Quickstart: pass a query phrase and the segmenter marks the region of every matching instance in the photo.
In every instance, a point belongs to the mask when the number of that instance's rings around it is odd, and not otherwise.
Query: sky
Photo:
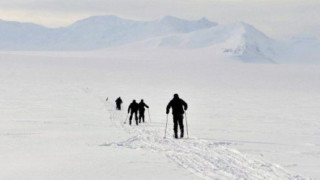
[[[32,22],[49,27],[57,27],[66,26],[76,21],[90,16],[99,15],[114,15],[126,18],[138,20],[155,20],[163,17],[169,15],[192,20],[204,17],[221,24],[227,24],[240,21],[245,22],[254,26],[268,35],[274,38],[307,37],[315,37],[320,38],[320,0],[9,0],[0,0],[0,19],[7,20],[25,22]]]

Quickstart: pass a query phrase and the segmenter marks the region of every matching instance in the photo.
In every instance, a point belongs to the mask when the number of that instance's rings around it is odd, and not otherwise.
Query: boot
[[[184,137],[184,133],[182,132],[181,131],[180,138],[183,138]]]
[[[178,135],[176,131],[174,137],[176,139],[178,139]]]

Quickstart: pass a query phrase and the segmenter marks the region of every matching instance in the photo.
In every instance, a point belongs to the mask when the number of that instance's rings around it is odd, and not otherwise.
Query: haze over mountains
[[[205,18],[191,21],[169,16],[153,21],[138,21],[120,18],[116,16],[94,16],[76,22],[68,26],[60,28],[47,28],[38,24],[13,22],[0,20],[0,50],[31,51],[53,50],[57,51],[76,50],[91,50],[123,46],[146,48],[159,48],[157,47],[188,49],[201,49],[208,48],[212,49],[212,53],[223,53],[227,56],[231,56],[236,57],[246,62],[271,62],[275,63],[288,62],[299,62],[318,63],[320,58],[319,52],[320,48],[320,41],[316,39],[299,39],[286,42],[282,42],[272,39],[251,25],[242,22],[226,25],[220,25]]]

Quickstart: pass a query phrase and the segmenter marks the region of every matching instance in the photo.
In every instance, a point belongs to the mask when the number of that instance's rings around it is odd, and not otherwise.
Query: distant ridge
[[[77,21],[69,26],[58,28],[49,28],[32,23],[23,23],[11,21],[0,20],[0,50],[21,51],[41,51],[45,50],[54,51],[74,51],[91,50],[124,46],[132,48],[168,48],[197,49],[210,48],[213,53],[222,53],[227,56],[233,56],[245,62],[261,62],[265,63],[298,62],[320,63],[320,56],[318,52],[320,51],[320,41],[317,39],[306,39],[300,38],[286,42],[281,42],[270,38],[253,26],[243,22],[226,25],[220,25],[205,18],[194,20],[187,20],[171,16],[166,16],[161,19],[152,21],[140,21],[121,18],[113,15],[106,15],[104,16],[93,16]]]
[[[30,23],[24,23],[5,21],[0,21],[0,49],[3,50],[89,50],[108,47],[112,47],[148,38],[173,33],[187,33],[198,30],[212,27],[217,25],[217,23],[211,22],[204,18],[194,21],[185,20],[177,18],[171,16],[167,16],[160,20],[152,21],[137,21],[126,19],[111,15],[105,16],[95,16],[80,20],[68,26],[60,28],[48,28],[38,25]]]

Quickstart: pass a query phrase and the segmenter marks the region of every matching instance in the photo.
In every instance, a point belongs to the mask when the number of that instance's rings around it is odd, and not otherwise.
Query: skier
[[[177,138],[178,138],[178,124],[180,128],[180,137],[183,138],[184,134],[183,116],[185,110],[187,110],[188,106],[186,102],[183,100],[179,98],[178,94],[174,94],[174,98],[171,100],[167,106],[166,110],[166,114],[170,114],[169,113],[170,108],[172,108],[173,119],[174,125],[174,137]]]
[[[150,107],[144,103],[143,99],[142,98],[139,104],[138,103],[139,107],[139,122],[140,124],[142,119],[143,124],[145,122],[145,118],[144,114],[145,110],[145,107],[148,108]]]
[[[128,110],[128,114],[130,113],[129,121],[129,125],[131,125],[133,114],[135,114],[135,117],[136,125],[138,125],[138,115],[137,115],[139,107],[138,102],[137,104],[135,100],[134,99],[130,105],[129,104]]]
[[[117,110],[121,110],[121,107],[122,101],[121,97],[118,97],[115,102],[116,102],[116,108]]]

